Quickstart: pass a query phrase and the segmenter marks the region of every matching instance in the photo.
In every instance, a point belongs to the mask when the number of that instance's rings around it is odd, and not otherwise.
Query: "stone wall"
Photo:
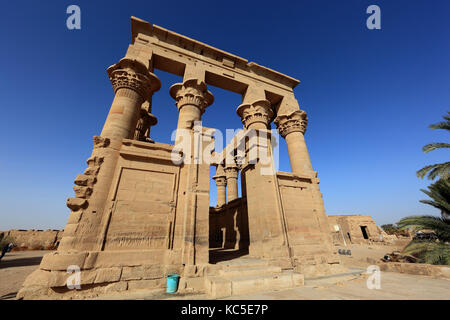
[[[12,229],[14,230],[4,231],[0,232],[0,238],[7,237],[11,237],[15,245],[20,248],[35,249],[43,249],[52,247],[55,248],[59,245],[59,242],[62,237],[63,231],[50,229],[46,230],[20,230]]]
[[[394,235],[387,235],[382,229],[376,225],[375,221],[370,216],[356,215],[334,215],[328,216],[328,220],[334,243],[337,244],[343,244],[345,238],[346,243],[354,243],[387,242],[392,242],[398,238]]]
[[[402,273],[419,275],[423,275],[441,278],[450,279],[450,267],[446,266],[432,265],[429,264],[411,263],[383,262],[379,262],[377,265],[379,266],[381,271]]]
[[[322,195],[319,189],[319,179],[285,172],[278,172],[277,174],[280,191],[281,202],[284,213],[287,237],[297,269],[306,276],[312,276],[321,275],[339,272],[343,269],[332,245],[332,241],[327,218],[323,203]]]
[[[209,222],[209,244],[210,248],[239,249],[248,249],[249,242],[248,225],[248,218],[246,210],[246,203],[244,199],[239,198],[232,201],[228,204],[221,207],[210,207]]]

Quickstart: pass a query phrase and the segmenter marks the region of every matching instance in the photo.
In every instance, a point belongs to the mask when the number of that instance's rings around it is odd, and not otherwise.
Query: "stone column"
[[[170,95],[175,99],[179,114],[175,144],[177,148],[181,147],[184,155],[184,162],[181,167],[180,174],[180,191],[177,204],[177,213],[178,229],[182,232],[176,236],[180,239],[177,243],[181,248],[182,264],[186,265],[183,275],[189,277],[195,265],[208,263],[209,237],[209,184],[210,178],[209,173],[210,165],[201,159],[201,163],[194,161],[203,155],[203,147],[198,147],[204,136],[203,132],[194,133],[194,121],[201,121],[201,116],[207,107],[212,104],[214,99],[212,93],[208,91],[204,78],[204,71],[197,69],[193,66],[186,66],[185,74],[183,83],[174,84],[170,89]]]
[[[215,181],[217,189],[217,207],[220,207],[226,204],[226,197],[227,189],[226,191],[227,181],[223,166],[219,164],[217,167],[216,174],[213,178]]]
[[[276,174],[273,169],[273,162],[271,148],[269,125],[273,116],[271,104],[265,97],[264,89],[256,87],[250,87],[244,97],[244,103],[237,108],[237,112],[241,119],[245,129],[254,130],[258,138],[256,143],[251,143],[251,138],[246,147],[246,165],[242,167],[241,175],[245,182],[245,192],[247,201],[249,232],[250,243],[249,252],[251,256],[273,259],[275,264],[289,264],[289,252],[284,229],[282,223],[282,215],[279,198],[279,191]],[[258,149],[258,160],[255,164],[249,161],[254,159],[251,155],[253,147]],[[260,156],[260,152],[266,152],[268,163],[263,163]]]
[[[89,167],[82,175],[78,175],[75,181],[76,187],[74,187],[76,198],[67,199],[67,205],[72,211],[58,250],[62,251],[77,250],[98,251],[102,250],[109,220],[112,214],[113,202],[108,197],[116,167],[123,138],[124,139],[133,138],[143,102],[150,99],[151,95],[160,88],[160,81],[142,62],[129,58],[123,58],[116,64],[108,68],[107,72],[112,84],[115,96],[100,136],[94,138],[94,148],[88,162]]]
[[[161,86],[160,80],[152,73],[150,73],[145,65],[137,60],[125,58],[118,63],[108,68],[107,72],[112,84],[115,93],[115,97],[111,107],[102,131],[100,136],[112,139],[134,138],[135,131],[139,119],[141,115],[141,107],[144,102],[150,98],[153,92],[159,90]]]
[[[225,166],[226,181],[228,189],[227,192],[227,202],[229,203],[234,200],[238,198],[238,187],[237,183],[238,173],[238,168],[236,164],[229,164]]]
[[[179,115],[177,127],[177,131],[180,129],[192,129],[195,121],[200,121],[202,115],[207,107],[213,103],[214,99],[212,93],[208,90],[205,82],[198,79],[188,79],[181,83],[174,84],[170,89],[170,94],[176,101],[176,105],[179,111]],[[177,132],[176,144],[180,137],[180,133]]]
[[[317,172],[314,173],[304,137],[308,121],[306,112],[299,108],[297,100],[292,97],[285,97],[282,102],[277,116],[274,121],[281,136],[285,139],[288,151],[292,172],[297,175],[311,179],[310,190],[312,196],[313,206],[311,216],[317,223],[318,232],[323,233],[320,237],[324,247],[324,252],[332,252],[333,249],[331,236],[329,231],[329,227],[322,196],[319,186],[320,181],[317,177]],[[315,230],[311,226],[310,230]]]
[[[245,129],[267,129],[271,120],[273,116],[273,112],[269,101],[265,99],[259,99],[250,103],[246,103],[242,104],[237,108],[237,112],[241,119]]]
[[[296,110],[286,114],[279,114],[274,120],[280,134],[286,141],[291,167],[293,173],[310,177],[314,177],[314,174],[304,137],[304,134],[306,130],[307,122],[307,115],[305,111],[301,110]]]

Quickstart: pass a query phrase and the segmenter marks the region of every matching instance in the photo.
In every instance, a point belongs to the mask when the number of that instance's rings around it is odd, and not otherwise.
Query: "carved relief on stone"
[[[110,143],[110,139],[105,137],[98,136],[94,136],[93,139],[94,149],[99,148],[103,148],[108,147]]]
[[[98,174],[101,166],[104,160],[104,157],[96,156],[92,156],[87,159],[88,168],[84,172],[84,174],[80,174],[75,178],[74,183],[76,186],[72,187],[75,193],[75,198],[67,198],[66,204],[72,211],[76,211],[87,208],[88,204],[88,200],[93,192],[94,184],[96,183]],[[95,136],[93,138],[94,149],[108,147],[110,140],[107,138]]]
[[[78,198],[68,198],[66,202],[66,206],[73,211],[76,211],[80,209],[85,209],[87,206],[87,201],[86,199]]]
[[[273,111],[272,111],[270,102],[264,99],[262,100],[258,100],[250,104],[248,103],[242,104],[238,107],[236,112],[240,116],[245,128],[248,129],[252,124],[257,123],[263,123],[267,127],[271,121],[273,116]]]
[[[123,58],[117,64],[110,66],[107,70],[108,75],[112,84],[115,94],[121,88],[127,88],[137,92],[143,100],[149,99],[152,93],[160,89],[161,83],[157,76],[149,71],[144,64],[135,59]]]
[[[274,121],[277,126],[278,130],[280,134],[283,138],[287,135],[292,132],[301,132],[303,135],[306,131],[307,123],[308,121],[306,112],[302,110],[297,110],[291,113],[277,116]]]
[[[75,193],[76,198],[80,198],[84,199],[89,198],[92,193],[92,187],[84,186],[77,186],[79,185],[75,186],[74,185],[73,189]]]
[[[149,136],[150,131],[150,127],[156,124],[157,123],[157,119],[152,113],[148,112],[145,108],[141,108],[140,113],[140,117],[137,124],[136,129],[134,136],[134,139],[140,141],[148,142],[152,141]]]
[[[205,82],[195,79],[188,79],[182,83],[178,83],[171,86],[170,91],[170,95],[176,100],[176,104],[179,110],[186,105],[194,105],[200,109],[202,114],[203,114],[206,108],[214,102],[214,98],[211,92],[207,90],[207,86]]]

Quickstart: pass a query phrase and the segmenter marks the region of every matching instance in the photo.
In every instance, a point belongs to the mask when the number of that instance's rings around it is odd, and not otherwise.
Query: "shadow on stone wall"
[[[221,207],[210,207],[209,231],[210,263],[217,263],[217,262],[229,260],[248,254],[249,240],[248,213],[247,212],[246,203],[242,198],[238,198]]]

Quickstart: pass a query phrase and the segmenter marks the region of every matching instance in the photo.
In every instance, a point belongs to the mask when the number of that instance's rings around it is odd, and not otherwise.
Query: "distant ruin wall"
[[[398,237],[386,234],[380,227],[378,227],[371,216],[353,215],[336,215],[332,216],[328,216],[328,220],[334,243],[337,244],[341,244],[345,241],[347,243],[356,243],[379,242],[390,242],[395,241]]]
[[[63,231],[59,230],[53,230],[49,229],[44,231],[45,230],[18,230],[15,229],[7,231],[0,231],[0,238],[8,237],[12,238],[13,242],[16,247],[30,249],[46,249],[51,248],[56,249],[59,244],[59,242],[62,237]]]

